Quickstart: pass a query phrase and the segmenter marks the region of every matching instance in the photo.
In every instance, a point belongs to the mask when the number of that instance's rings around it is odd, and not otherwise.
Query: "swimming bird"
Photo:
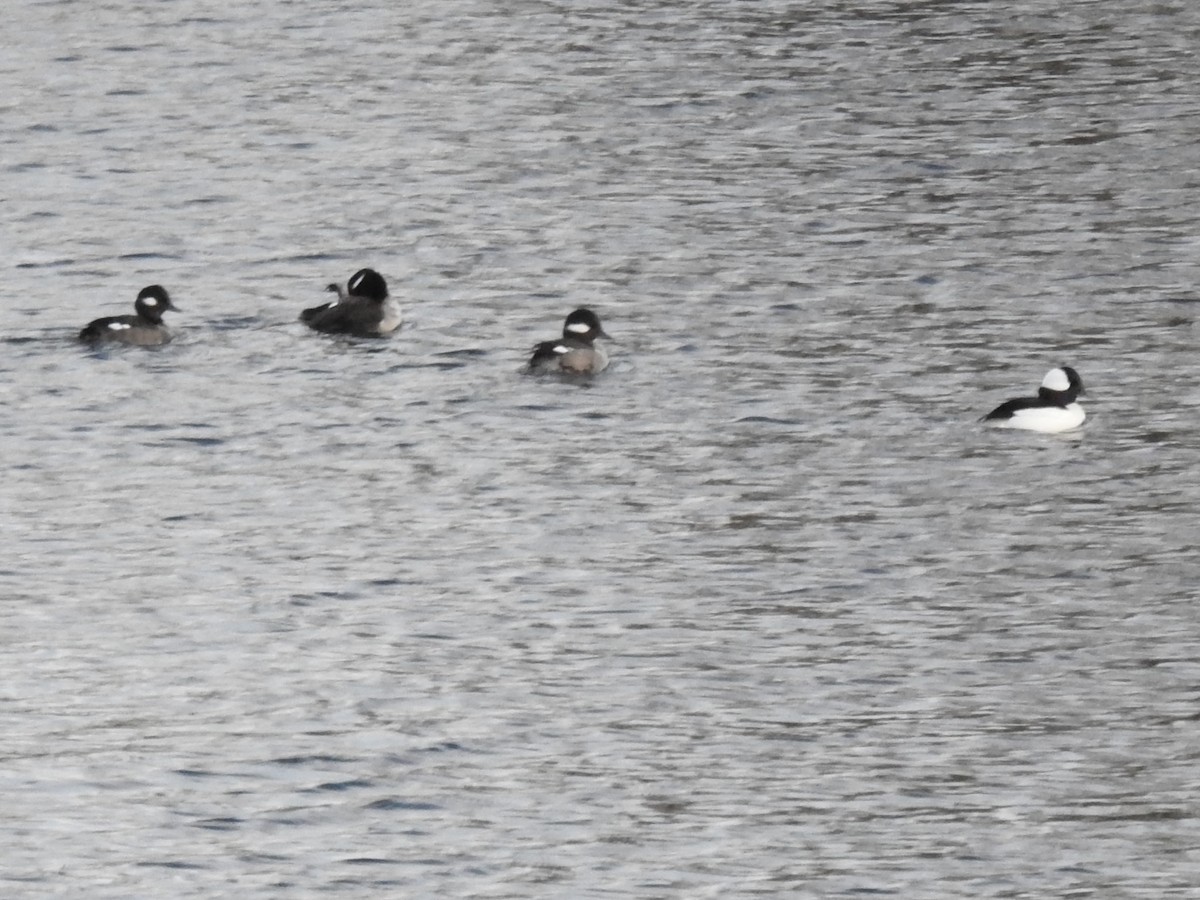
[[[1085,421],[1085,412],[1076,399],[1084,391],[1081,379],[1076,370],[1069,366],[1062,366],[1049,371],[1043,380],[1036,396],[1010,399],[979,420],[1000,427],[1016,428],[1049,433],[1063,432],[1078,428]]]
[[[594,343],[597,338],[610,338],[603,329],[597,315],[590,310],[581,308],[570,313],[566,318],[561,339],[542,342],[536,345],[527,369],[532,372],[556,372],[566,374],[594,374],[603,370],[608,364],[608,357],[604,349]]]
[[[303,310],[300,319],[317,331],[368,337],[384,336],[398,328],[402,321],[402,314],[397,304],[390,298],[384,278],[373,269],[365,268],[355,273],[344,288],[339,284],[329,284],[326,290],[338,294],[337,299],[316,307]]]
[[[163,323],[163,315],[167,310],[179,311],[172,303],[166,290],[161,285],[150,285],[140,291],[135,301],[135,314],[99,318],[91,322],[82,329],[79,335],[81,341],[94,344],[113,342],[131,345],[148,346],[163,345],[172,339],[172,333]]]

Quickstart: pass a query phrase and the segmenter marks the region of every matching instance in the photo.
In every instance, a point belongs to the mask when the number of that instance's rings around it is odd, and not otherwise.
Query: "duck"
[[[325,290],[338,294],[336,300],[301,311],[300,319],[318,332],[366,337],[387,336],[402,324],[402,314],[396,302],[390,297],[385,279],[376,271],[370,268],[362,268],[352,275],[344,288],[338,283],[329,284]]]
[[[1069,366],[1061,366],[1050,370],[1043,379],[1036,396],[1009,399],[979,420],[997,427],[1014,428],[1049,433],[1061,433],[1079,428],[1086,419],[1085,411],[1076,400],[1084,391],[1082,381],[1076,370]]]
[[[609,363],[608,355],[602,347],[595,344],[597,338],[611,338],[603,329],[599,318],[591,309],[581,308],[573,311],[566,318],[561,339],[540,342],[535,347],[527,369],[535,373],[554,372],[571,375],[595,374],[604,370]]]
[[[178,311],[172,302],[167,291],[159,284],[144,287],[138,294],[134,304],[135,314],[98,318],[86,325],[79,333],[79,340],[89,344],[116,343],[141,346],[155,346],[164,344],[172,340],[172,333],[163,323],[163,315],[167,310]]]

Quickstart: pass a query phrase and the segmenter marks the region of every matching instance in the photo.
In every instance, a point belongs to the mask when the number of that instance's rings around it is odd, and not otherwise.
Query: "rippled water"
[[[1198,372],[1196,361],[1200,7],[1179,3],[411,3],[62,3],[10,9],[0,45],[5,300],[0,315],[0,397],[6,478],[0,490],[4,896],[903,897],[1184,897],[1200,886],[1197,816]],[[294,317],[363,264],[382,270],[408,317],[393,340],[348,342],[310,334]],[[1061,362],[1078,367],[1088,388],[1086,430],[1069,438],[981,430],[975,419]],[[596,307],[613,337],[611,370],[584,386],[520,375],[524,355],[577,305]],[[128,311],[138,288],[159,280],[180,304],[178,341],[159,351],[91,352],[72,338],[91,317]]]

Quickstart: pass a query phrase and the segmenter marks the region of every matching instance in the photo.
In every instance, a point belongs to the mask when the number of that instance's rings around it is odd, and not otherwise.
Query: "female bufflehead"
[[[1064,432],[1077,428],[1084,422],[1085,412],[1076,401],[1077,396],[1084,392],[1081,380],[1077,372],[1069,366],[1063,366],[1049,371],[1043,380],[1036,397],[1016,398],[1007,401],[988,414],[981,420],[1000,427],[1018,428],[1048,433]]]
[[[387,335],[400,326],[402,317],[399,307],[389,296],[385,279],[373,269],[365,268],[355,273],[349,280],[345,289],[339,284],[329,284],[326,290],[337,293],[338,298],[326,304],[303,310],[300,319],[317,331],[371,337]]]
[[[141,290],[135,301],[136,314],[99,318],[89,323],[79,334],[79,340],[90,343],[115,342],[133,345],[148,346],[164,344],[171,340],[172,334],[162,322],[163,313],[168,310],[179,310],[172,303],[166,290],[159,285],[151,285]]]
[[[530,372],[556,372],[568,374],[593,374],[602,371],[608,364],[608,356],[602,348],[593,344],[597,337],[609,338],[602,328],[598,316],[589,309],[576,309],[565,319],[562,339],[542,342],[536,345],[528,367]]]

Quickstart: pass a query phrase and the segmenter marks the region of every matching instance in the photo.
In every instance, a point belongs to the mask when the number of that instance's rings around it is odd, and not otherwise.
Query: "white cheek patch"
[[[351,279],[348,283],[348,290],[352,293],[360,286],[365,277],[366,276],[360,274],[356,277]]]
[[[158,300],[152,296],[150,296],[143,299],[143,303],[148,306],[154,307],[158,305]]]
[[[1054,391],[1065,391],[1069,389],[1069,380],[1065,372],[1061,369],[1056,368],[1047,373],[1042,383],[1041,387]]]
[[[587,333],[591,330],[591,326],[585,323],[579,322],[566,325],[566,330],[573,333]]]
[[[116,322],[114,323],[109,323],[107,327],[111,330],[124,330],[132,328],[131,324],[125,323]]]

